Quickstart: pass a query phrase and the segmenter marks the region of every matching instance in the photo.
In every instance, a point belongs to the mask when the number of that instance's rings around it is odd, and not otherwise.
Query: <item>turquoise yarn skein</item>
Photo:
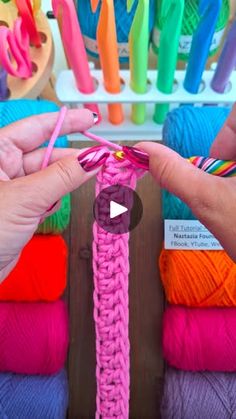
[[[224,107],[203,107],[183,106],[174,110],[168,114],[163,129],[163,143],[178,153],[183,157],[187,158],[193,156],[208,156],[211,145],[224,123],[231,109]],[[187,220],[196,219],[190,208],[183,202],[179,198],[165,190],[162,190],[162,213],[164,219],[185,219]]]
[[[11,100],[3,102],[0,102],[0,128],[30,116],[51,112],[56,112],[60,109],[55,103],[44,100],[40,100],[21,99],[17,100]],[[58,234],[66,229],[70,221],[71,205],[71,201],[70,194],[69,194],[62,198],[60,209],[55,213],[47,218],[38,228],[37,233],[44,234]],[[57,139],[54,147],[63,148],[69,146],[68,140],[66,136],[62,136]],[[43,145],[44,148],[48,143],[47,141]]]

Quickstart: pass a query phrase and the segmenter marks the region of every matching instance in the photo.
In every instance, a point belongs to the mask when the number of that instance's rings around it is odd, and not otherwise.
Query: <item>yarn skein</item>
[[[186,371],[203,371],[236,372],[236,308],[191,308],[180,306],[170,306],[164,311],[163,324],[163,354],[165,359],[170,366]]]
[[[120,63],[127,62],[129,57],[128,42],[128,37],[138,2],[138,0],[135,0],[132,9],[130,13],[127,12],[127,0],[114,0],[114,6],[116,23],[116,27],[118,46],[118,54]],[[89,55],[98,59],[98,49],[96,39],[97,24],[98,22],[100,11],[100,4],[96,12],[97,13],[92,13],[91,5],[89,0],[78,0],[78,16],[83,36],[86,49]],[[149,31],[151,32],[154,24],[155,10],[155,4],[156,0],[150,0],[149,15]]]
[[[180,40],[179,39],[178,58],[179,60],[188,61],[192,40],[193,35],[196,30],[200,20],[200,17],[198,11],[199,4],[199,0],[185,0],[184,14],[182,24]],[[230,11],[230,7],[229,0],[222,0],[222,5],[218,20],[216,26],[215,34],[214,34],[211,46],[209,53],[209,56],[216,54],[219,49],[224,32],[224,30],[227,25],[229,19]],[[164,22],[160,19],[161,3],[162,0],[157,0],[157,4],[156,23],[154,27],[153,33],[152,40],[153,51],[158,54],[160,38],[160,31],[162,27]]]
[[[65,289],[67,280],[67,259],[68,251],[67,246],[64,240],[61,236],[51,236],[35,235],[25,247],[22,252],[19,260],[16,266],[0,285],[0,301],[17,301],[21,302],[46,301],[55,301],[62,295]]]
[[[172,418],[177,419],[188,419],[192,418],[197,419],[228,419],[236,417],[236,373],[204,372],[198,373],[179,371],[175,369],[168,368],[165,374],[164,392],[161,407],[161,419],[168,419]]]
[[[59,373],[51,376],[38,376],[18,375],[10,373],[0,374],[0,417],[11,419],[15,418],[52,419],[65,419],[67,411],[69,395],[68,394],[68,384],[66,370],[61,370]]]
[[[230,112],[230,109],[226,107],[200,107],[184,106],[173,110],[173,111],[168,114],[163,129],[163,143],[180,154],[183,158],[188,158],[192,156],[208,156],[209,154],[210,148],[215,138],[222,127]],[[189,207],[182,201],[179,198],[165,190],[162,190],[162,213],[164,219],[181,219],[192,220],[196,218]]]
[[[203,250],[190,251],[174,250],[167,250],[163,249],[159,259],[160,274],[162,283],[164,287],[166,298],[169,303],[195,307],[210,307],[214,306],[231,307],[236,307],[236,265],[225,251]]]
[[[12,372],[20,374],[38,374],[49,375],[59,372],[63,367],[66,359],[68,346],[68,317],[67,308],[64,302],[60,300],[56,302],[46,303],[0,303],[0,372]]]
[[[0,128],[22,119],[35,115],[51,112],[56,112],[60,109],[55,103],[44,100],[40,100],[20,99],[18,100],[12,100],[4,102],[0,102]],[[70,220],[71,206],[70,195],[64,196],[61,201],[61,208],[55,213],[46,218],[46,220],[38,227],[37,233],[48,234],[58,234],[64,231],[67,227]],[[55,143],[55,147],[65,148],[69,146],[69,144],[66,136],[60,136]],[[47,140],[43,146],[47,146],[48,142]]]

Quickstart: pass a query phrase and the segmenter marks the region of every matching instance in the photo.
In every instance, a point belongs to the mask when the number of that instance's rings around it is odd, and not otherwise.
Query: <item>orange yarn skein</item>
[[[25,302],[32,301],[56,301],[63,293],[66,287],[67,271],[67,256],[68,252],[66,243],[61,236],[51,235],[35,235],[25,247],[22,252],[19,260],[16,266],[4,281],[0,285],[0,301],[20,301]]]
[[[161,278],[165,291],[166,297],[169,303],[174,304],[196,307],[209,307],[214,306],[231,307],[236,306],[236,265],[224,251],[203,251],[199,250],[195,251],[171,250],[167,250],[163,249],[160,256],[159,263]]]

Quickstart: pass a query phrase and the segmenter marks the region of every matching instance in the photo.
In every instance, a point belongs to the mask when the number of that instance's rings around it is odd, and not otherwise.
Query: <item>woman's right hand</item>
[[[161,187],[166,189],[177,196],[187,204],[195,215],[212,233],[219,241],[228,254],[236,261],[236,177],[228,178],[223,178],[211,175],[204,172],[194,166],[171,149],[159,144],[148,142],[138,143],[138,147],[149,154],[150,162],[150,172]],[[235,105],[225,124],[212,145],[210,156],[214,158],[225,160],[236,160],[236,105]]]

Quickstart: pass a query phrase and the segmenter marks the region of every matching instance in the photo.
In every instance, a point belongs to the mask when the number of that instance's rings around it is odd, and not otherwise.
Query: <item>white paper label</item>
[[[222,247],[218,241],[199,221],[195,220],[165,220],[164,225],[164,249],[181,250],[222,250]]]
[[[181,35],[179,39],[179,43],[178,52],[180,54],[189,54],[191,47],[192,39],[192,35]],[[221,30],[216,32],[215,31],[210,48],[210,53],[214,50],[219,47],[224,31],[224,29]],[[159,48],[160,42],[160,31],[159,29],[155,27],[153,31],[153,42],[156,47]]]
[[[98,55],[98,46],[97,41],[85,35],[83,35],[83,37],[86,49],[95,54]],[[129,48],[128,43],[118,43],[118,54],[120,58],[125,58],[129,57]]]

